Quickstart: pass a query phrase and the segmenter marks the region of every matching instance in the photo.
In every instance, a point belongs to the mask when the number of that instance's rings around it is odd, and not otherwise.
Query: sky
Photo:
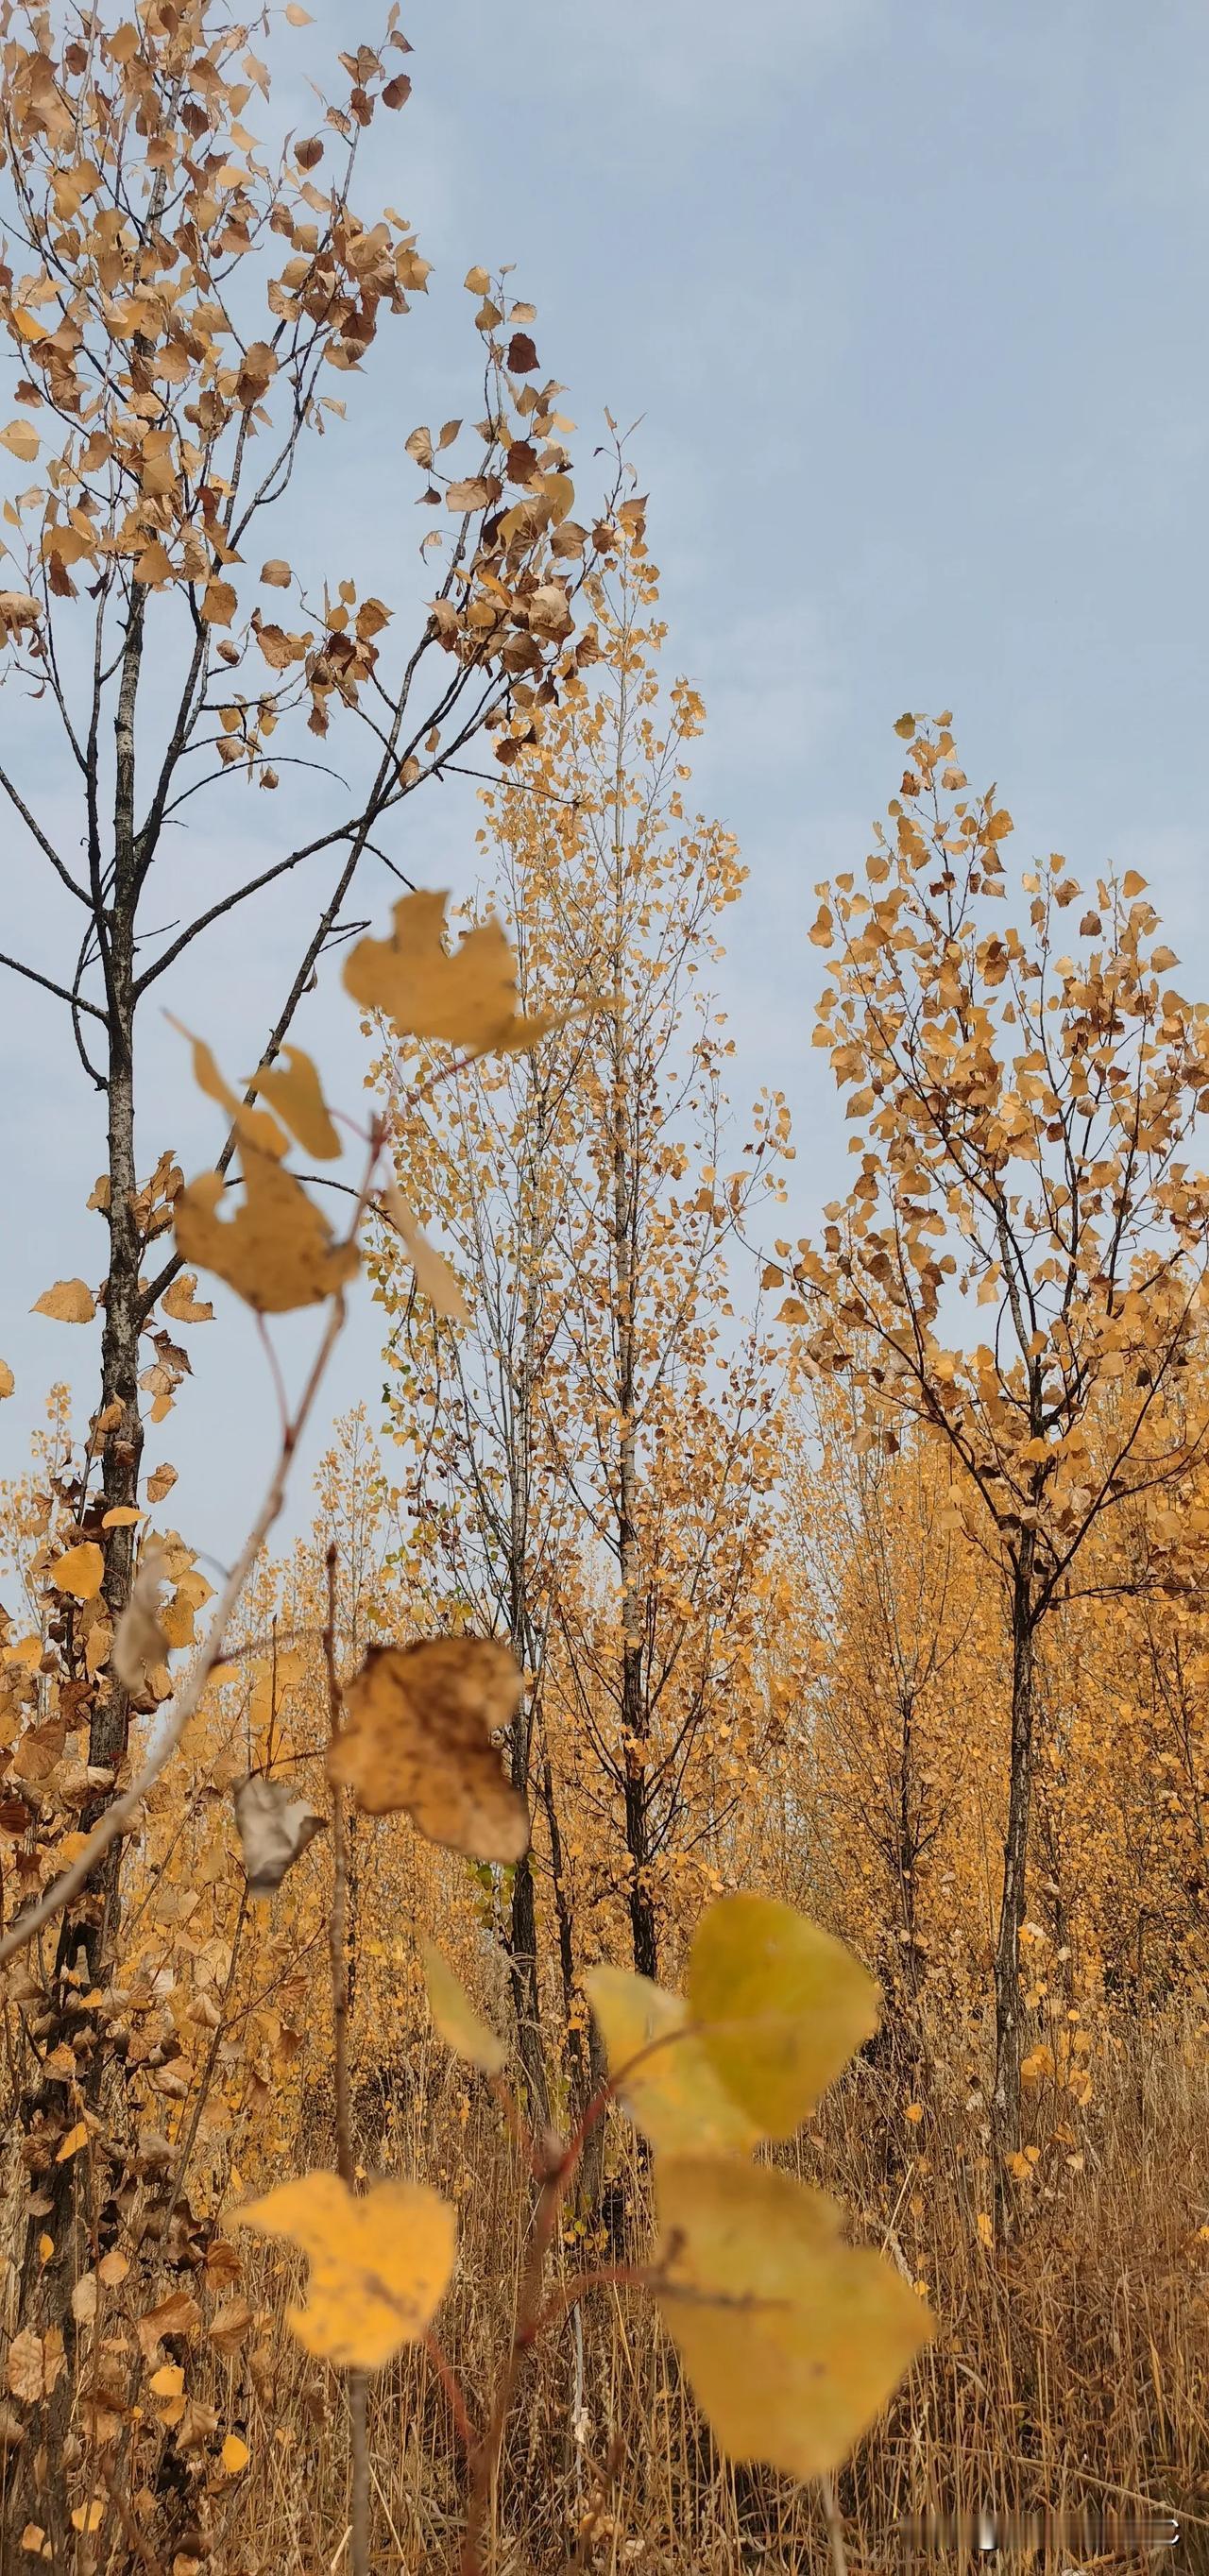
[[[418,0],[406,13],[413,98],[369,135],[358,200],[400,208],[435,265],[425,306],[384,341],[289,503],[277,549],[379,589],[413,580],[416,479],[401,444],[414,424],[477,411],[466,267],[515,262],[515,289],[538,305],[540,355],[566,385],[582,492],[607,408],[628,427],[670,627],[667,662],[700,686],[710,718],[695,764],[695,797],[737,834],[750,877],[717,981],[737,1045],[732,1088],[739,1116],[763,1084],[785,1090],[798,1132],[793,1217],[804,1231],[844,1178],[845,1138],[810,1024],[822,963],[806,938],[817,879],[860,860],[902,768],[892,724],[902,711],[949,709],[972,786],[996,783],[1016,822],[1018,857],[1062,848],[1085,880],[1114,864],[1141,868],[1182,961],[1181,990],[1209,993],[1209,833],[1204,782],[1209,398],[1209,17],[1200,0],[1012,0],[752,0],[738,13],[709,0],[517,0],[501,15],[470,0]],[[9,1189],[0,1295],[0,1350],[18,1381],[0,1416],[0,1474],[18,1472],[52,1378],[72,1379],[82,1427],[93,1400],[93,1335],[28,1313],[51,1279],[103,1270],[104,1228],[82,1205],[102,1161],[102,1105],[79,1074],[61,1006],[0,973],[0,1043]],[[218,1321],[188,1337],[196,1375],[147,1451],[178,1466],[171,1517],[198,1547],[229,1557],[269,1474],[276,1406],[250,1316],[217,1286]],[[215,1042],[232,1072],[251,1068],[305,937],[306,883],[247,906],[163,998]],[[215,1152],[215,1113],[192,1092],[182,1043],[153,1015],[140,1166],[171,1145],[191,1172]],[[239,791],[181,846],[182,891],[270,863],[290,818],[288,803]],[[392,853],[418,882],[468,890],[475,873],[473,789],[448,786],[405,805]],[[68,925],[29,848],[7,829],[3,946],[62,974]],[[332,1411],[380,1396],[379,1321],[362,1288],[283,1526],[310,1519],[309,1475]],[[370,32],[367,15],[313,0],[313,27],[273,39],[284,108],[308,123],[306,71]],[[365,1068],[332,967],[294,1029],[351,1107]],[[0,729],[12,767],[63,813],[62,785],[19,701],[2,693]],[[316,1333],[313,1314],[280,1328],[283,1363],[295,1383]],[[358,885],[356,908],[385,920],[393,887],[384,875]]]

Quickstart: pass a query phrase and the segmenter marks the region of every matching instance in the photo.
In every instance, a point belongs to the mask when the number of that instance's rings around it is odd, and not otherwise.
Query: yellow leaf
[[[702,1915],[692,1946],[687,1983],[689,2018],[702,2028],[702,2042],[726,2090],[770,2138],[791,2136],[824,2090],[878,2025],[878,1989],[851,1952],[785,1903],[752,1892],[722,1898]]]
[[[39,436],[31,422],[15,419],[0,434],[0,444],[23,463],[32,463],[36,459],[40,444]]]
[[[54,1320],[76,1323],[87,1323],[95,1317],[96,1310],[95,1301],[83,1280],[77,1278],[56,1283],[36,1300],[31,1312],[44,1314]]]
[[[417,1284],[442,1317],[464,1323],[470,1320],[460,1286],[452,1269],[423,1233],[410,1207],[396,1186],[392,1185],[381,1192],[381,1206],[400,1235],[411,1259]]]
[[[375,1647],[344,1694],[346,1722],[327,1759],[330,1778],[351,1788],[362,1811],[378,1814],[403,1808],[428,1838],[478,1859],[506,1864],[517,1860],[529,1845],[527,1808],[507,1778],[490,1734],[510,1721],[522,1697],[523,1679],[507,1647],[494,1640],[452,1637],[420,1641],[407,1648]]]
[[[209,1046],[169,1014],[170,1022],[191,1044],[193,1076],[200,1089],[223,1109],[234,1127],[241,1143],[272,1159],[282,1159],[288,1150],[288,1137],[270,1112],[247,1105],[224,1079]]]
[[[429,2003],[435,2028],[453,2053],[490,2075],[501,2073],[506,2061],[506,2050],[495,2032],[480,2017],[440,1952],[426,1940],[420,1941]]]
[[[248,2466],[251,2454],[247,2444],[236,2434],[228,2434],[223,2441],[221,2455],[223,2467],[229,2475],[238,2475]]]
[[[48,336],[48,326],[26,308],[14,308],[12,318],[19,336],[29,344]]]
[[[487,293],[490,282],[489,275],[486,269],[476,265],[469,269],[464,280],[464,285],[467,290],[479,296]]]
[[[288,1060],[288,1068],[278,1063],[260,1066],[254,1078],[254,1088],[265,1099],[307,1154],[318,1159],[334,1159],[342,1153],[342,1145],[325,1102],[315,1064],[302,1050],[288,1045],[283,1051]]]
[[[448,894],[419,892],[403,897],[393,908],[394,931],[388,940],[363,939],[348,955],[342,976],[347,990],[365,1009],[383,1011],[401,1035],[444,1040],[476,1052],[500,1045],[517,1026],[515,958],[497,918],[470,928],[451,955],[442,944]]]
[[[315,2172],[284,2183],[240,2212],[235,2223],[296,2244],[310,2258],[309,2304],[303,2309],[289,2307],[286,2317],[296,2338],[311,2354],[352,2368],[382,2368],[404,2344],[419,2339],[427,2329],[452,2272],[456,2240],[454,2211],[439,2194],[425,2185],[391,2180],[378,2183],[358,2198],[331,2172]]]
[[[105,2499],[94,2498],[85,2506],[81,2506],[73,2509],[70,2517],[73,2529],[82,2533],[91,2534],[99,2529],[105,2514]]]
[[[100,1591],[104,1573],[104,1557],[101,1548],[94,1542],[85,1542],[70,1549],[50,1567],[50,1578],[56,1588],[82,1601],[94,1600]]]
[[[980,2210],[976,2216],[976,2225],[979,2241],[988,2250],[993,2250],[994,2238],[992,2222],[989,2213]]]
[[[56,2153],[56,2162],[61,2163],[73,2158],[88,2142],[89,2132],[85,2122],[79,2121],[71,2128],[61,2142]]]
[[[13,1371],[7,1363],[0,1361],[0,1400],[11,1396],[14,1391],[15,1381]]]
[[[657,2260],[660,2306],[697,2398],[723,2450],[734,2460],[762,2462],[801,2480],[837,2468],[890,2396],[933,2327],[928,2310],[907,2282],[873,2248],[851,2249],[840,2238],[837,2206],[788,2174],[768,2167],[690,2158],[661,2160],[656,2175],[662,2239]]]
[[[245,1145],[242,1150],[244,1197],[232,1220],[225,1221],[216,1213],[224,1195],[224,1180],[218,1172],[202,1174],[177,1199],[175,1225],[177,1247],[185,1260],[216,1272],[258,1313],[281,1313],[327,1299],[355,1274],[360,1262],[355,1245],[334,1242],[327,1220],[309,1198],[299,1181],[275,1160]]]
[[[184,2369],[178,2365],[164,2364],[151,2375],[148,2385],[152,2393],[160,2397],[169,2398],[181,2395],[184,2388]]]
[[[687,2029],[689,2017],[683,2001],[644,1977],[608,1965],[592,1969],[583,1982],[604,2041],[611,2080],[627,2113],[661,2153],[745,2154],[759,2141],[759,2128],[727,2092],[696,2033]],[[628,2076],[625,2068],[649,2049],[652,2053]]]
[[[1135,898],[1143,893],[1147,887],[1147,880],[1136,870],[1127,871],[1122,883],[1122,893],[1127,900]]]
[[[147,1515],[135,1506],[114,1506],[103,1515],[101,1526],[107,1528],[135,1526]]]
[[[197,1282],[195,1274],[184,1271],[173,1281],[165,1292],[161,1302],[164,1313],[181,1324],[191,1324],[214,1319],[214,1306],[207,1301],[198,1301],[195,1296]]]

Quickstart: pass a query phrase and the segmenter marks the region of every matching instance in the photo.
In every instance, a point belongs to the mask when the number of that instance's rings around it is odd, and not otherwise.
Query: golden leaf
[[[516,1020],[516,962],[499,920],[493,918],[469,930],[451,955],[442,944],[448,893],[417,892],[401,899],[393,908],[394,933],[386,940],[363,939],[349,954],[342,975],[347,991],[364,1008],[383,1011],[401,1035],[446,1040],[461,1048],[480,1051],[498,1044]]]
[[[499,2037],[479,2015],[439,1950],[424,1938],[420,1945],[423,1959],[428,2000],[435,2028],[453,2053],[489,2075],[500,2074],[506,2062],[506,2051]]]
[[[350,2368],[382,2368],[403,2345],[424,2335],[448,2282],[453,2267],[456,2239],[454,2210],[437,2192],[422,2184],[391,2180],[377,2183],[362,2197],[355,2196],[334,2173],[315,2172],[289,2180],[238,2213],[235,2223],[297,2244],[310,2260],[309,2301],[306,2308],[289,2307],[286,2317],[296,2338],[310,2353]]]
[[[278,1063],[259,1066],[253,1085],[308,1154],[317,1159],[335,1159],[342,1153],[342,1145],[325,1102],[316,1068],[311,1058],[299,1048],[288,1046],[282,1051],[288,1060],[288,1068]]]
[[[272,1159],[282,1159],[288,1150],[288,1138],[276,1119],[268,1112],[246,1104],[226,1081],[208,1044],[169,1014],[170,1023],[191,1043],[193,1078],[203,1092],[221,1106],[231,1121],[241,1143]]]
[[[420,1641],[407,1648],[372,1647],[361,1671],[344,1691],[346,1722],[328,1757],[329,1777],[351,1788],[362,1811],[375,1814],[404,1809],[428,1838],[478,1859],[506,1864],[516,1861],[529,1846],[527,1807],[506,1777],[490,1734],[510,1721],[521,1699],[524,1681],[507,1647],[493,1640],[453,1637]]]
[[[57,1589],[70,1594],[81,1602],[92,1601],[99,1594],[104,1574],[104,1557],[101,1548],[94,1542],[86,1542],[72,1548],[52,1564],[49,1570],[50,1579]]]
[[[86,2123],[79,2120],[67,2133],[57,2148],[55,2162],[60,2163],[70,2160],[88,2143],[89,2133]]]
[[[454,1272],[424,1234],[407,1202],[397,1187],[391,1184],[380,1193],[381,1205],[403,1241],[412,1263],[417,1284],[442,1317],[464,1323],[470,1320],[461,1289]]]
[[[227,2435],[222,2443],[221,2456],[223,2468],[230,2475],[238,2475],[248,2466],[251,2455],[247,2444],[238,2436],[232,2433]]]
[[[95,1300],[83,1280],[77,1278],[56,1283],[36,1300],[31,1312],[44,1314],[52,1319],[74,1323],[85,1323],[94,1319],[96,1312]]]
[[[760,2129],[726,2091],[697,2033],[688,2030],[689,2014],[683,2001],[644,1977],[607,1965],[593,1968],[584,1979],[585,1990],[605,2043],[610,2079],[625,2110],[658,2150],[671,2155],[697,2152],[714,2155],[745,2154],[759,2141]],[[625,2069],[649,2050],[631,2075]]]
[[[230,1221],[221,1220],[216,1211],[224,1194],[224,1180],[218,1172],[205,1173],[187,1187],[176,1202],[175,1228],[177,1247],[185,1260],[216,1272],[258,1313],[280,1313],[325,1300],[355,1274],[359,1262],[355,1245],[334,1242],[329,1224],[298,1181],[275,1160],[245,1145],[242,1154],[245,1197]]]
[[[0,1400],[9,1397],[14,1393],[15,1381],[13,1371],[7,1363],[0,1361]]]
[[[746,1892],[721,1899],[702,1915],[692,1944],[687,1984],[688,2015],[701,2027],[703,2045],[725,2089],[770,2138],[791,2136],[823,2091],[878,2025],[878,1989],[851,1952],[784,1902]]]
[[[723,2450],[735,2461],[759,2461],[803,2480],[838,2467],[889,2397],[933,2328],[928,2309],[900,2274],[872,2248],[852,2249],[839,2238],[839,2209],[822,2195],[780,2170],[698,2158],[662,2159],[656,2172],[661,2239],[657,2260],[660,2306],[697,2398]]]

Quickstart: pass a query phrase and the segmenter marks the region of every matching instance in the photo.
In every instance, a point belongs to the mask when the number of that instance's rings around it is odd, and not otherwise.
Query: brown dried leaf
[[[120,1683],[136,1697],[147,1691],[152,1674],[165,1663],[170,1646],[160,1620],[160,1594],[167,1567],[163,1547],[151,1538],[142,1549],[130,1596],[117,1624],[111,1651],[111,1667]]]
[[[326,1829],[327,1821],[287,1784],[255,1774],[244,1780],[233,1795],[248,1887],[255,1896],[271,1893],[316,1835]]]
[[[94,1319],[97,1306],[84,1280],[76,1278],[55,1283],[36,1300],[30,1312],[43,1314],[54,1320],[75,1323],[87,1323]]]
[[[164,1293],[161,1303],[164,1312],[178,1323],[186,1325],[214,1319],[214,1309],[210,1302],[197,1300],[195,1294],[197,1283],[196,1274],[185,1271],[178,1276]]]
[[[25,2328],[14,2336],[9,2346],[6,2363],[6,2375],[9,2392],[24,2403],[35,2403],[52,2392],[65,2367],[65,2357],[62,2331],[52,2327],[43,2338],[34,2328]]]
[[[202,2322],[202,2313],[198,2304],[187,2291],[179,2290],[170,2295],[136,2322],[136,2333],[145,2359],[149,2362],[153,2360],[163,2337],[169,2335],[190,2338],[196,2334]]]
[[[239,2295],[220,2303],[208,2328],[208,2339],[219,2353],[231,2358],[242,2348],[254,2326],[254,2312],[247,2300]]]
[[[494,1640],[452,1637],[419,1641],[408,1648],[372,1647],[361,1672],[344,1691],[346,1722],[328,1757],[329,1777],[351,1788],[362,1811],[375,1814],[404,1809],[427,1838],[475,1858],[505,1864],[516,1861],[529,1846],[527,1807],[507,1778],[490,1735],[511,1721],[523,1691],[523,1678],[506,1646]]]

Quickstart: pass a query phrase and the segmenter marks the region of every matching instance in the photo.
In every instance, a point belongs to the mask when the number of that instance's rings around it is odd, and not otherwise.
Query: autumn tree
[[[886,1447],[861,1417],[859,1392],[827,1375],[814,1381],[796,1439],[786,1445],[779,1540],[792,1566],[793,1596],[789,1635],[798,1637],[809,1669],[795,1714],[797,1730],[808,1739],[812,1847],[830,1882],[829,1899],[848,1934],[867,1943],[891,2001],[889,2022],[908,2046],[920,2042],[913,2020],[931,1960],[929,1875],[946,1854],[953,1818],[966,1816],[970,1750],[970,1640],[977,1635],[981,1564],[973,1564],[964,1530],[952,1528],[943,1462],[915,1433]]]
[[[1139,875],[1099,883],[1088,901],[1061,856],[1022,873],[1020,915],[1006,901],[1007,811],[969,793],[947,725],[902,719],[908,767],[859,889],[850,873],[825,886],[812,938],[830,954],[816,1031],[846,1098],[859,1170],[846,1197],[828,1208],[822,1246],[800,1245],[788,1318],[804,1322],[815,1362],[854,1379],[868,1420],[888,1442],[918,1423],[945,1445],[958,1509],[1003,1589],[1011,1659],[1009,1780],[995,1967],[997,2120],[1004,2145],[1019,2138],[1022,2007],[1020,1966],[1037,1743],[1037,1652],[1043,1621],[1082,1587],[1091,1534],[1141,1493],[1178,1503],[1206,1434],[1202,1399],[1186,1400],[1187,1368],[1204,1302],[1207,1186],[1186,1159],[1196,1116],[1209,1091],[1209,1014],[1164,981],[1175,964]],[[961,1337],[969,1309],[986,1311],[990,1338]],[[1138,1581],[1164,1581],[1162,1559],[1139,1571]]]
[[[106,1658],[134,1570],[145,1418],[162,1418],[189,1364],[170,1327],[205,1317],[167,1235],[183,1183],[170,1143],[141,1148],[140,1031],[210,928],[295,877],[308,891],[295,972],[243,1064],[277,1058],[363,864],[403,875],[388,847],[406,800],[486,734],[507,762],[535,738],[564,660],[588,533],[574,522],[564,423],[539,368],[530,307],[494,299],[486,270],[471,270],[481,422],[413,432],[399,467],[431,517],[418,557],[410,621],[348,577],[352,535],[309,526],[299,570],[287,561],[292,490],[338,439],[345,387],[365,372],[384,324],[405,318],[430,275],[413,232],[396,214],[364,215],[354,201],[358,143],[374,119],[407,103],[406,43],[393,10],[380,42],[351,44],[313,132],[260,142],[243,118],[273,126],[269,70],[255,49],[259,30],[200,0],[184,8],[154,2],[122,25],[10,6],[3,14],[3,322],[15,414],[0,437],[19,474],[6,506],[0,656],[10,698],[22,707],[0,775],[22,859],[45,870],[49,913],[66,967],[11,953],[2,962],[63,1013],[86,1084],[104,1098],[106,1161],[95,1195],[110,1237],[104,1281],[63,1280],[40,1302],[49,1315],[81,1323],[103,1312],[99,1394],[62,1541],[102,1551],[100,1594],[62,1612],[50,1650],[87,1741],[86,1833],[120,1776],[136,1701]],[[94,1982],[116,1922],[121,1839],[62,1918],[54,1974]],[[258,868],[224,865],[215,824],[241,786],[276,798],[284,820]],[[182,860],[186,829],[205,823],[205,859]],[[377,503],[397,523],[398,476]],[[56,2220],[71,2174],[52,2169]]]

